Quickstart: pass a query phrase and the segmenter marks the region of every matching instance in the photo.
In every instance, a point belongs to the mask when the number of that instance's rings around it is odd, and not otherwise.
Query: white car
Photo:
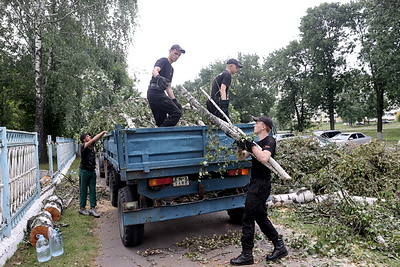
[[[363,133],[357,132],[351,132],[347,133],[342,133],[330,138],[330,141],[337,143],[338,145],[342,145],[347,143],[360,144],[364,144],[372,140],[373,139],[369,136],[364,135]]]
[[[296,136],[292,133],[278,133],[280,134],[275,134],[274,137],[276,141],[279,141],[286,138],[293,138]]]
[[[341,131],[335,130],[318,130],[320,131],[316,131],[312,132],[315,133],[313,134],[319,137],[327,138],[331,138],[335,136],[336,135],[341,133]]]

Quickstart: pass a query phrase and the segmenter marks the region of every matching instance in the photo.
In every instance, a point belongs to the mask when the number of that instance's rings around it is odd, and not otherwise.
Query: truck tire
[[[126,186],[118,190],[118,208],[119,224],[119,228],[121,240],[125,247],[130,247],[139,245],[143,242],[144,230],[144,224],[132,225],[124,225],[123,220],[123,210],[122,203],[127,202],[138,200],[134,195],[130,186]]]
[[[119,174],[114,170],[116,169],[112,169],[110,172],[109,182],[110,196],[110,200],[111,204],[113,207],[117,207],[118,205],[118,190],[122,187],[121,183],[122,184],[119,178]]]
[[[244,211],[244,208],[235,208],[237,209],[232,209],[227,211],[230,218],[230,221],[235,224],[242,224],[242,220]]]

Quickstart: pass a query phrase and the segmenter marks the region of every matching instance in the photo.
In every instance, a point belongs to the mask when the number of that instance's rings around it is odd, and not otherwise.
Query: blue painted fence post
[[[0,142],[1,140],[0,147],[1,151],[0,156],[0,163],[1,177],[2,177],[1,181],[2,185],[1,184],[2,190],[2,204],[3,218],[0,219],[4,219],[5,223],[4,234],[7,237],[11,235],[11,229],[12,231],[11,225],[10,202],[10,192],[8,174],[8,166],[7,157],[8,153],[7,144],[7,134],[6,127],[0,127],[0,135],[1,133]]]
[[[48,139],[47,141],[48,145],[48,149],[49,165],[49,175],[51,178],[52,181],[53,179],[53,175],[54,171],[53,166],[53,155],[52,157],[53,147],[51,135],[48,135]]]
[[[56,142],[55,146],[56,145],[57,161],[57,170],[61,172],[61,164],[60,160],[61,156],[61,152],[59,148],[59,137],[56,137]]]
[[[38,193],[36,199],[40,197],[41,192],[40,175],[39,155],[39,149],[38,134],[36,131],[34,136],[35,150],[36,165],[36,169],[37,191]]]

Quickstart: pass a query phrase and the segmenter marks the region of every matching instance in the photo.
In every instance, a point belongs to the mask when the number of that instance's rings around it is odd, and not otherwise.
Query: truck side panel
[[[118,129],[113,131],[111,135],[107,135],[104,139],[105,156],[118,172],[120,172],[122,181],[126,181],[138,179],[161,177],[166,176],[183,175],[191,173],[198,173],[200,165],[206,154],[206,147],[209,141],[207,134],[207,126],[191,126],[189,127],[166,127],[156,128]],[[220,144],[227,146],[231,145],[235,141],[219,130],[217,132]],[[251,133],[253,129],[253,124],[243,124],[238,126],[246,133]],[[210,162],[210,169],[215,169],[218,162]]]

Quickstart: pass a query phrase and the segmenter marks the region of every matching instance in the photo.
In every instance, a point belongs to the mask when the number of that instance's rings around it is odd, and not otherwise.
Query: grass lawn
[[[21,266],[85,266],[90,267],[95,266],[95,258],[97,255],[100,244],[98,238],[94,233],[96,222],[92,216],[83,216],[78,213],[79,200],[78,191],[78,171],[80,159],[79,157],[72,164],[67,174],[72,182],[64,177],[62,181],[57,187],[55,193],[62,198],[65,203],[68,199],[61,197],[72,190],[72,194],[68,197],[73,196],[72,200],[69,206],[64,210],[60,219],[54,226],[59,228],[63,238],[64,254],[57,257],[53,257],[48,261],[44,263],[38,263],[36,256],[36,249],[25,239],[20,244],[14,256],[7,261],[5,265],[7,267],[20,265]]]

